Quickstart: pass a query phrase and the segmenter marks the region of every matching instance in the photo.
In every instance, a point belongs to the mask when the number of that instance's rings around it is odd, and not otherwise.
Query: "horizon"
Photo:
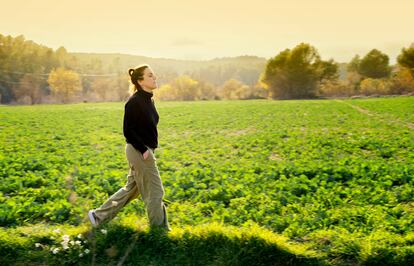
[[[410,12],[414,9],[414,4],[408,0],[382,1],[367,0],[363,2],[354,0],[333,2],[326,0],[303,1],[305,0],[279,1],[260,0],[253,3],[237,2],[233,0],[221,3],[217,0],[196,3],[188,0],[182,0],[178,2],[160,1],[156,3],[143,2],[131,7],[129,2],[122,0],[115,3],[104,3],[96,1],[64,1],[56,3],[49,0],[30,1],[6,1],[2,7],[4,15],[0,19],[0,33],[12,36],[22,35],[27,39],[51,48],[55,50],[62,46],[71,53],[123,54],[173,60],[203,61],[244,56],[255,56],[267,59],[272,58],[285,49],[291,49],[300,43],[307,43],[315,47],[323,60],[333,59],[340,63],[347,63],[356,55],[363,56],[373,49],[378,49],[389,56],[390,64],[394,64],[403,47],[409,47],[414,41],[410,34],[414,19]]]

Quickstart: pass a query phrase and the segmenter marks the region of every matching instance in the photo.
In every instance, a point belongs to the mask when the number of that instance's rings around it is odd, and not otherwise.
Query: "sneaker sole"
[[[91,223],[93,227],[97,227],[97,224],[93,214],[95,213],[91,210],[88,212],[88,216]]]

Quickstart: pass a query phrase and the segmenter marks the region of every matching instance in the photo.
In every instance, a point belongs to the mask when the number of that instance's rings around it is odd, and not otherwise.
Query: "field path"
[[[414,124],[409,122],[401,121],[400,119],[396,118],[391,115],[387,114],[385,115],[376,113],[364,108],[352,104],[344,101],[343,100],[335,99],[335,101],[340,103],[345,104],[358,111],[359,112],[368,116],[377,118],[382,121],[389,123],[396,124],[408,127],[409,129],[414,130]]]

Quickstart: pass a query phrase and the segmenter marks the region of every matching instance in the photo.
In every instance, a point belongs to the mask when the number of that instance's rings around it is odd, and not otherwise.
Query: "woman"
[[[123,125],[123,132],[126,139],[126,155],[129,165],[128,181],[124,187],[120,189],[114,194],[101,206],[94,210],[90,210],[88,214],[90,221],[94,227],[113,218],[120,209],[140,194],[145,203],[151,228],[159,228],[170,230],[167,218],[166,208],[163,203],[164,190],[157,166],[154,151],[158,144],[158,137],[157,126],[159,117],[152,98],[153,94],[153,90],[157,88],[156,77],[149,65],[144,64],[128,71],[131,83],[131,96],[125,105],[125,109]]]

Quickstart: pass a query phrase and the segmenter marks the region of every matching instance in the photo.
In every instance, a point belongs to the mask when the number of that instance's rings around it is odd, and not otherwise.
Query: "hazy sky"
[[[184,59],[211,59],[217,57],[247,55],[255,55],[270,58],[287,48],[292,48],[301,42],[306,42],[316,47],[323,59],[333,58],[340,62],[347,62],[356,54],[365,55],[369,50],[376,48],[388,54],[392,63],[403,47],[407,47],[414,42],[414,0],[226,0],[156,0],[136,1],[116,0],[73,0],[69,1],[55,0],[0,0],[0,34],[16,36],[23,34],[26,38],[53,48],[64,46],[69,52],[115,52],[156,57]]]

